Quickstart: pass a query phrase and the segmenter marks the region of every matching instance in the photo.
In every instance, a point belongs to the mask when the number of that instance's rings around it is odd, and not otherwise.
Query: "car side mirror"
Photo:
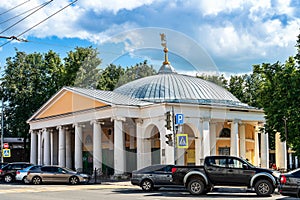
[[[243,164],[242,167],[243,165],[243,169],[248,169],[249,168],[247,164]]]

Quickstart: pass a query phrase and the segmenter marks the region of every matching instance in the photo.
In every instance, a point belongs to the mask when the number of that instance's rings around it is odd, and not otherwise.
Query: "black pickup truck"
[[[270,169],[259,168],[252,165],[248,161],[238,157],[230,156],[207,156],[204,161],[204,166],[174,166],[172,169],[172,180],[173,184],[181,185],[186,187],[191,194],[198,195],[205,194],[211,191],[214,186],[243,186],[254,189],[258,196],[270,196],[274,191],[277,186],[278,180],[280,173],[276,171],[268,170]]]

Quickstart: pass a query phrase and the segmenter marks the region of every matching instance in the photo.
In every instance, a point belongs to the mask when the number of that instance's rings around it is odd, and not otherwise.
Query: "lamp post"
[[[287,122],[288,118],[285,116],[283,117],[284,123],[285,134],[286,146],[286,150],[288,155],[286,156],[289,156],[289,166],[291,170],[292,168],[292,155],[290,151],[289,153],[290,148],[288,147],[288,143],[287,139],[288,139]]]
[[[2,98],[1,113],[1,160],[2,164],[4,162],[3,157],[3,152],[4,138],[3,139],[4,135],[4,113],[3,115],[4,109],[4,99]]]

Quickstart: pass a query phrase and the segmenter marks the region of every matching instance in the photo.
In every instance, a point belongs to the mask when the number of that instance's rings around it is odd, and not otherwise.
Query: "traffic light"
[[[169,111],[167,112],[166,113],[166,120],[165,118],[166,123],[165,128],[166,126],[167,130],[172,130],[172,115],[170,111]]]
[[[165,135],[167,139],[166,142],[169,146],[172,146],[173,144],[173,140],[172,135],[174,134],[167,134]]]

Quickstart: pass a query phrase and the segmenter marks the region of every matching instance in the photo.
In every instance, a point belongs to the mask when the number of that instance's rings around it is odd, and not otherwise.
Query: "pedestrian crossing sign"
[[[3,157],[11,157],[11,153],[10,149],[3,149],[2,152],[3,150],[2,154],[3,152]]]
[[[188,134],[177,134],[177,147],[180,148],[188,148]]]

